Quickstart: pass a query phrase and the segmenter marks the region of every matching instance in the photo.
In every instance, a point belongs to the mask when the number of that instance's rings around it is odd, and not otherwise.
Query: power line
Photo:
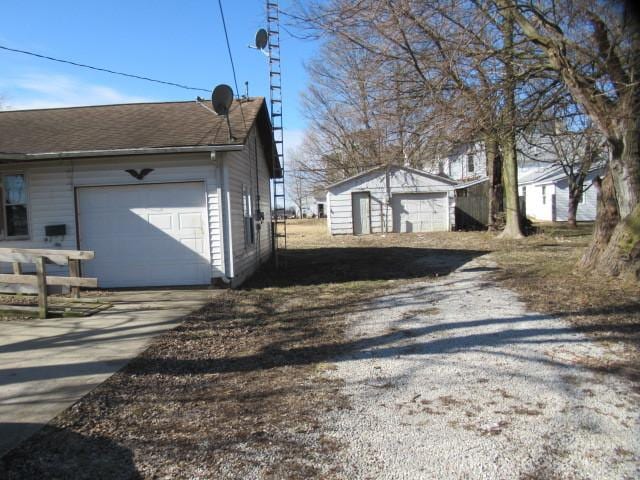
[[[236,91],[236,95],[240,98],[240,94],[238,86],[236,72],[231,50],[227,28],[221,0],[218,0],[219,8],[221,16],[226,42],[229,57],[232,69],[234,79],[234,83]],[[243,103],[239,102],[240,110],[244,126],[246,129],[246,124],[243,111],[242,104]]]
[[[16,53],[19,53],[57,62],[103,72],[147,81],[172,86],[188,90],[211,92],[209,89],[194,87],[172,82],[155,79],[148,77],[116,71],[104,68],[89,65],[67,60],[52,57],[29,51],[11,48],[1,45],[0,44],[0,49]]]

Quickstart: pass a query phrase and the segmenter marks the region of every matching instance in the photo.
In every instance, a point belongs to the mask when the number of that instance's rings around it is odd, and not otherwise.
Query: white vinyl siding
[[[476,178],[487,176],[486,161],[486,156],[483,142],[478,144],[465,146],[458,149],[439,162],[435,165],[430,165],[429,168],[433,169],[433,173],[439,173],[440,168],[444,174],[457,181],[464,181]]]
[[[576,221],[595,221],[597,210],[597,189],[590,185],[596,174],[591,174],[585,182],[585,186],[591,186],[582,194],[582,201],[578,205],[576,216]],[[567,180],[557,182],[555,191],[556,207],[556,221],[567,221],[568,217],[569,193]]]
[[[2,247],[76,249],[75,188],[85,186],[157,184],[171,182],[184,182],[199,181],[204,183],[207,197],[209,244],[210,250],[211,278],[224,276],[220,224],[218,211],[219,203],[218,174],[215,161],[214,163],[209,152],[199,153],[155,155],[141,155],[122,157],[108,157],[41,162],[35,162],[28,165],[9,165],[0,169],[0,173],[5,171],[12,172],[19,166],[27,175],[30,221],[30,238],[26,240],[6,240],[0,242]],[[53,244],[45,235],[45,225],[62,224],[66,225],[67,235],[61,238],[56,238]],[[133,169],[139,171],[145,168],[153,168],[152,172],[139,181],[124,170]],[[51,272],[64,271],[61,267],[50,266]]]
[[[248,138],[243,151],[224,152],[224,168],[228,169],[228,187],[230,195],[231,229],[234,270],[233,286],[239,284],[250,275],[263,263],[270,258],[272,252],[271,243],[271,229],[270,176],[260,139],[253,127]],[[258,207],[264,218],[262,222],[257,216],[257,208],[253,212],[254,231],[255,239],[253,244],[245,244],[245,220],[243,208],[243,185],[248,192],[254,207]]]
[[[327,196],[327,212],[329,229],[332,235],[353,234],[354,230],[353,225],[352,194],[358,192],[370,192],[370,209],[371,233],[391,232],[393,228],[392,204],[387,202],[386,174],[384,170],[377,170],[368,174],[352,179],[329,188]],[[437,177],[409,169],[397,167],[391,170],[389,176],[389,190],[391,195],[407,193],[429,193],[438,192],[442,195],[453,197],[453,186]],[[454,203],[452,197],[445,207],[444,217],[448,217],[444,230],[448,229],[454,223]]]

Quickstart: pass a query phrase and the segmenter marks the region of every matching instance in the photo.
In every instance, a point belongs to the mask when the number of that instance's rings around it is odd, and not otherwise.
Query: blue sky
[[[0,5],[0,45],[111,69],[208,89],[222,82],[234,86],[217,0],[113,0],[109,1],[77,0],[1,0]],[[0,96],[2,103],[10,108],[38,108],[146,101],[192,100],[196,95],[207,96],[206,92],[195,92],[66,65],[0,50]],[[222,0],[240,89],[244,94],[244,82],[249,80],[249,95],[269,97],[267,57],[257,50],[248,48],[258,28],[266,27],[265,0]],[[282,30],[282,53],[285,141],[289,148],[299,143],[306,121],[299,109],[300,92],[306,87],[307,77],[302,63],[311,58],[316,47],[313,43],[295,39]]]

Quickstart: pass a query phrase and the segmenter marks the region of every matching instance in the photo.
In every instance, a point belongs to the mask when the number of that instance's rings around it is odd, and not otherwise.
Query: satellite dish
[[[261,28],[256,32],[255,41],[255,47],[261,50],[264,50],[267,45],[268,41],[268,33],[265,29]]]
[[[225,84],[222,84],[215,87],[212,94],[212,105],[215,112],[219,115],[227,115],[230,107],[232,103],[234,94],[232,88]]]

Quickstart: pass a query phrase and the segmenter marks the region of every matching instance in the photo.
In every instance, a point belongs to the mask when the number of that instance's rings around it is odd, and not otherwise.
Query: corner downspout
[[[390,176],[389,178],[390,170],[390,164],[387,164],[385,171],[385,186],[386,190],[385,201],[385,209],[384,234],[389,233],[389,223],[388,219],[389,215],[389,205],[391,201]]]
[[[261,210],[260,186],[259,179],[259,165],[258,156],[257,133],[254,137],[254,150],[255,166],[256,188],[256,194],[255,205],[256,207],[253,212],[254,232],[256,244],[256,257],[257,267],[259,267],[261,263],[261,230],[262,224],[257,222],[260,220],[255,217]]]
[[[222,280],[226,283],[232,283],[234,276],[234,268],[231,220],[231,197],[229,189],[229,180],[228,169],[224,157],[220,154],[219,163],[219,167],[221,174],[221,180],[222,222],[224,253],[225,276]]]

